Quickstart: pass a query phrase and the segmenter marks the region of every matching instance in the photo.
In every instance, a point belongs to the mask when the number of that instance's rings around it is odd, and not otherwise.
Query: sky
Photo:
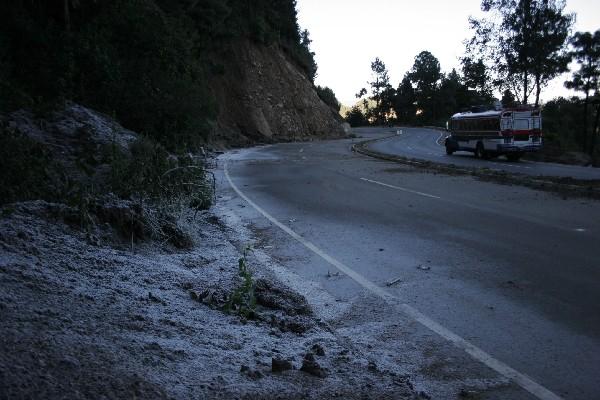
[[[309,30],[312,41],[311,47],[318,65],[316,84],[331,87],[342,104],[351,105],[356,102],[355,94],[363,87],[368,87],[367,82],[371,77],[370,63],[378,56],[386,65],[393,86],[397,87],[404,74],[412,67],[415,55],[427,49],[440,61],[442,71],[447,72],[460,67],[459,57],[464,53],[464,40],[472,36],[468,23],[468,16],[482,17],[479,0],[296,0],[300,27]],[[578,14],[572,31],[594,31],[600,28],[600,0],[567,0],[565,11]],[[565,74],[553,80],[542,93],[542,101],[547,101],[560,95],[568,97],[577,93],[564,88],[563,83],[571,74]],[[576,69],[576,65],[572,63],[571,68]]]

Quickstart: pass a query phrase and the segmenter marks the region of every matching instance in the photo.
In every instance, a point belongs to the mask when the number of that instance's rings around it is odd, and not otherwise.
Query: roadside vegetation
[[[357,94],[357,103],[345,112],[345,120],[353,126],[401,124],[419,126],[443,126],[452,114],[483,105],[492,105],[495,93],[502,93],[501,102],[505,108],[521,104],[532,104],[543,107],[546,156],[555,156],[571,152],[583,153],[593,164],[600,165],[600,32],[570,32],[576,15],[564,13],[565,3],[560,0],[482,0],[481,7],[487,16],[479,20],[471,18],[468,23],[473,32],[472,38],[466,41],[460,69],[444,73],[437,58],[430,51],[422,51],[415,58],[412,68],[405,72],[398,88],[390,84],[390,75],[383,60],[377,58],[371,63],[372,79]],[[549,81],[567,71],[570,62],[575,62],[578,68],[564,85],[581,93],[581,97],[557,98],[544,104],[540,103],[540,96]]]
[[[42,119],[32,119],[28,125],[7,126],[0,120],[0,167],[3,172],[0,178],[0,204],[6,211],[11,209],[10,203],[39,200],[64,206],[62,213],[65,221],[89,234],[94,234],[96,228],[105,223],[109,224],[121,238],[131,243],[147,239],[155,239],[182,248],[191,246],[192,242],[179,222],[181,214],[207,209],[211,205],[214,191],[212,177],[207,171],[205,159],[186,155],[175,156],[154,140],[144,137],[132,138],[128,145],[116,141],[101,144],[98,139],[81,127],[60,133],[56,137],[44,136],[35,140],[30,137],[35,126],[46,125],[51,130],[59,129],[53,122]],[[68,139],[69,134],[78,135],[76,144]],[[72,123],[68,118],[60,121]]]
[[[255,294],[255,283],[251,272],[248,266],[247,255],[249,248],[246,248],[242,256],[238,261],[238,275],[242,282],[231,294],[223,308],[224,311],[231,314],[236,313],[244,319],[251,319],[255,317],[256,308],[257,302]]]
[[[341,103],[337,99],[333,90],[328,87],[324,87],[317,85],[316,87],[317,93],[321,100],[326,104],[337,114],[339,113],[341,107]]]
[[[212,132],[218,108],[210,94],[209,83],[211,76],[225,72],[218,60],[238,41],[249,40],[266,45],[280,46],[312,81],[316,74],[317,67],[310,49],[309,32],[298,27],[294,1],[273,2],[264,0],[250,2],[239,0],[214,1],[210,0],[119,0],[107,2],[53,1],[10,2],[4,5],[0,18],[0,113],[23,108],[46,110],[69,100],[115,117],[123,126],[155,140],[171,151],[185,151],[203,144]]]
[[[308,30],[299,29],[294,1],[190,0],[119,0],[107,2],[35,1],[6,3],[0,16],[0,164],[3,172],[0,178],[0,205],[21,201],[38,200],[61,203],[78,209],[82,227],[98,221],[98,205],[112,196],[145,212],[130,211],[162,239],[184,206],[193,211],[209,208],[213,197],[213,182],[205,164],[205,147],[214,133],[219,106],[211,93],[211,80],[225,73],[225,64],[220,63],[236,44],[246,41],[277,47],[287,54],[312,83],[317,71]],[[137,139],[126,144],[93,139],[96,119],[104,120],[104,116],[137,133]],[[58,121],[79,105],[86,107],[84,114],[100,112],[96,117],[65,120],[80,127],[54,137],[51,129],[62,130]],[[340,106],[331,89],[317,87],[318,95],[337,112]],[[16,113],[26,112],[27,127],[16,124]],[[68,157],[59,150],[67,147]]]
[[[61,197],[61,193],[65,193],[68,185],[63,168],[53,160],[51,154],[46,147],[19,132],[11,131],[0,125],[0,171],[0,205],[24,200],[41,199],[53,201]]]

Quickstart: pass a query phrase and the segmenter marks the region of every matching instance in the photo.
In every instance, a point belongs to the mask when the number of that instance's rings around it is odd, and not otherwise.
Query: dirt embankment
[[[276,46],[267,47],[247,41],[232,44],[221,60],[222,72],[215,75],[211,85],[219,110],[216,133],[213,140],[223,145],[245,145],[253,143],[267,143],[321,138],[342,137],[345,133],[340,116],[319,98],[312,83],[300,69],[282,49]]]
[[[275,398],[286,399],[315,398],[376,398],[419,399],[407,377],[378,369],[367,353],[342,341],[315,315],[306,299],[275,280],[249,253],[245,258],[230,240],[231,231],[209,212],[188,217],[195,247],[184,251],[153,242],[130,244],[94,240],[69,222],[72,208],[38,201],[9,205],[1,209],[0,232],[0,397],[13,399],[36,398],[56,399],[117,398]],[[243,287],[249,275],[256,304],[249,318],[242,317],[235,306],[227,312],[228,300]],[[240,277],[239,259],[244,259],[250,274]],[[107,227],[98,227],[108,236]]]
[[[39,173],[28,178],[35,186],[47,183],[44,160],[54,160],[62,178],[44,200],[5,201],[0,210],[0,399],[76,399],[169,398],[228,399],[375,398],[418,399],[408,377],[379,367],[368,351],[355,347],[335,334],[312,308],[308,300],[285,285],[251,252],[242,250],[252,241],[223,224],[215,211],[202,210],[185,192],[159,202],[137,196],[118,196],[108,190],[121,187],[108,184],[113,173],[148,148],[133,147],[140,139],[108,118],[81,106],[73,105],[42,120],[25,111],[1,118],[3,133],[14,135],[12,143],[26,143],[33,151],[13,157],[11,183],[24,179],[38,153],[45,155]],[[152,151],[117,177],[124,179],[158,158],[161,168],[169,168],[168,183],[163,174],[142,174],[142,178],[158,176],[148,187],[167,185],[182,166],[169,167],[174,156]],[[87,189],[79,197],[57,192],[64,188],[76,191],[77,187]],[[37,192],[21,198],[22,193],[9,193],[11,199],[34,199]],[[119,150],[124,158],[108,159],[102,154]]]

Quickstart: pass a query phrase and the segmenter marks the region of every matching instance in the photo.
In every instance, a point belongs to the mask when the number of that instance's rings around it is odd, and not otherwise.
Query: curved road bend
[[[358,132],[366,137],[383,133],[394,134],[400,130],[401,134],[367,145],[370,149],[387,154],[396,155],[442,163],[470,167],[486,167],[493,170],[539,176],[573,177],[579,179],[600,179],[600,168],[586,167],[553,163],[538,162],[523,160],[516,162],[507,161],[505,156],[490,160],[480,160],[474,158],[473,153],[460,151],[446,156],[443,139],[447,132],[423,128],[363,128]]]
[[[320,250],[401,301],[563,399],[600,399],[600,233],[600,201],[565,199],[519,186],[504,186],[467,177],[426,173],[412,167],[378,160],[349,152],[350,140],[322,142],[281,144],[232,152],[222,156],[232,182],[254,204]],[[379,368],[408,373],[419,388],[440,399],[456,398],[461,389],[473,389],[484,399],[531,399],[551,397],[535,396],[452,345],[447,340],[386,303],[345,274],[335,274],[335,268],[274,224],[234,191],[221,171],[219,176],[219,206],[252,228],[260,240],[257,245],[305,280],[315,282],[331,294],[337,307],[325,303],[320,306],[333,311],[328,321],[338,334],[377,357]],[[417,154],[436,147],[433,132],[422,134],[410,132],[397,143],[411,144]],[[367,136],[381,136],[390,132],[363,133]],[[468,162],[480,161],[458,156]]]

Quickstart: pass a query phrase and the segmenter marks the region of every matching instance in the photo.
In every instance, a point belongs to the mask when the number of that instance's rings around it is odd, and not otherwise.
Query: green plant
[[[85,191],[79,191],[76,196],[75,201],[76,206],[78,213],[78,217],[80,224],[81,230],[87,232],[91,232],[92,228],[94,224],[94,220],[91,209],[93,200],[93,196],[89,192]]]
[[[187,206],[195,210],[208,209],[212,203],[213,187],[208,181],[203,162],[189,155],[181,155],[176,157],[168,153],[162,145],[149,138],[141,138],[133,143],[128,154],[113,146],[105,151],[105,156],[110,165],[110,190],[122,198],[138,198]]]
[[[324,87],[317,85],[315,87],[317,93],[321,100],[337,113],[339,112],[341,105],[337,99],[333,90],[328,87]]]
[[[242,280],[242,284],[233,291],[224,307],[224,311],[228,313],[235,313],[246,319],[254,318],[256,314],[256,308],[255,285],[251,271],[248,268],[246,255],[249,248],[246,248],[242,256],[238,261],[238,275]]]

